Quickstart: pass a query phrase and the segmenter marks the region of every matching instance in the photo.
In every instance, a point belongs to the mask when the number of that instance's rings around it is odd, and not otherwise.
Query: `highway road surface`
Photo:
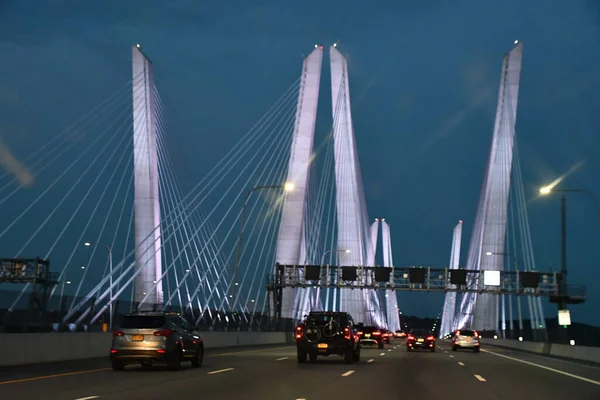
[[[491,347],[483,347],[480,353],[450,351],[448,343],[439,343],[437,352],[407,352],[402,341],[397,340],[383,350],[363,349],[361,362],[347,365],[338,357],[321,358],[315,363],[297,364],[294,346],[217,350],[208,351],[201,369],[194,369],[187,365],[179,371],[168,371],[158,367],[151,370],[144,370],[134,365],[121,372],[115,372],[108,368],[108,358],[36,366],[0,368],[0,399],[90,400],[129,399],[167,399],[171,400],[188,399],[218,400],[231,399],[272,400],[394,399],[495,400],[499,399],[514,400],[557,399],[600,400],[600,368]]]

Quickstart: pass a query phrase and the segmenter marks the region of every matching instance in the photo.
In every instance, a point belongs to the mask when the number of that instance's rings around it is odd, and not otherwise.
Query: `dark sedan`
[[[423,330],[413,330],[407,337],[406,343],[407,347],[407,351],[412,351],[416,349],[424,349],[432,351],[430,352],[435,352],[435,347],[436,341],[431,331]]]

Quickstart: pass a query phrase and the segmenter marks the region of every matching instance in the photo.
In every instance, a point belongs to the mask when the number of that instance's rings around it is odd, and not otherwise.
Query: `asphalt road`
[[[323,358],[314,363],[298,364],[295,358],[295,348],[290,346],[253,349],[236,349],[207,352],[203,366],[197,370],[187,366],[179,371],[168,371],[158,367],[147,371],[135,366],[129,367],[124,372],[115,372],[108,368],[107,359],[0,369],[0,399],[63,399],[67,400],[116,399],[207,399],[308,400],[345,398],[372,399],[420,399],[469,400],[505,399],[509,400],[556,399],[600,400],[600,368],[520,353],[493,347],[483,348],[480,353],[450,351],[446,343],[440,343],[437,352],[407,352],[401,341],[397,341],[383,350],[363,349],[361,363],[347,365],[338,357]]]

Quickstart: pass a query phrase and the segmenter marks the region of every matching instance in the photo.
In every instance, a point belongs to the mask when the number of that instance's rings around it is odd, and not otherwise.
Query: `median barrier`
[[[486,339],[481,341],[483,345],[494,346],[543,355],[564,359],[589,362],[596,364],[600,364],[600,347],[595,347],[537,342],[532,342],[503,339]]]
[[[75,333],[66,332],[62,333],[21,333],[0,334],[0,366],[11,366],[85,359],[108,356],[112,338],[112,333]],[[288,344],[293,343],[293,334],[282,332],[224,332],[208,331],[202,333],[206,349],[245,346]]]

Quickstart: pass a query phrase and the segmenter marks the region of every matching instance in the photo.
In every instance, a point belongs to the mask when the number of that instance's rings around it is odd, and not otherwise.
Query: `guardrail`
[[[112,333],[34,333],[12,334],[0,334],[0,366],[11,366],[86,359],[91,358],[108,357],[112,339]],[[206,349],[217,348],[282,344],[283,345],[293,343],[293,334],[282,332],[202,332]]]
[[[503,339],[490,339],[486,338],[482,340],[482,344],[487,345],[494,346],[543,355],[566,359],[589,362],[597,364],[600,364],[600,347],[583,346],[537,342],[532,342]]]

